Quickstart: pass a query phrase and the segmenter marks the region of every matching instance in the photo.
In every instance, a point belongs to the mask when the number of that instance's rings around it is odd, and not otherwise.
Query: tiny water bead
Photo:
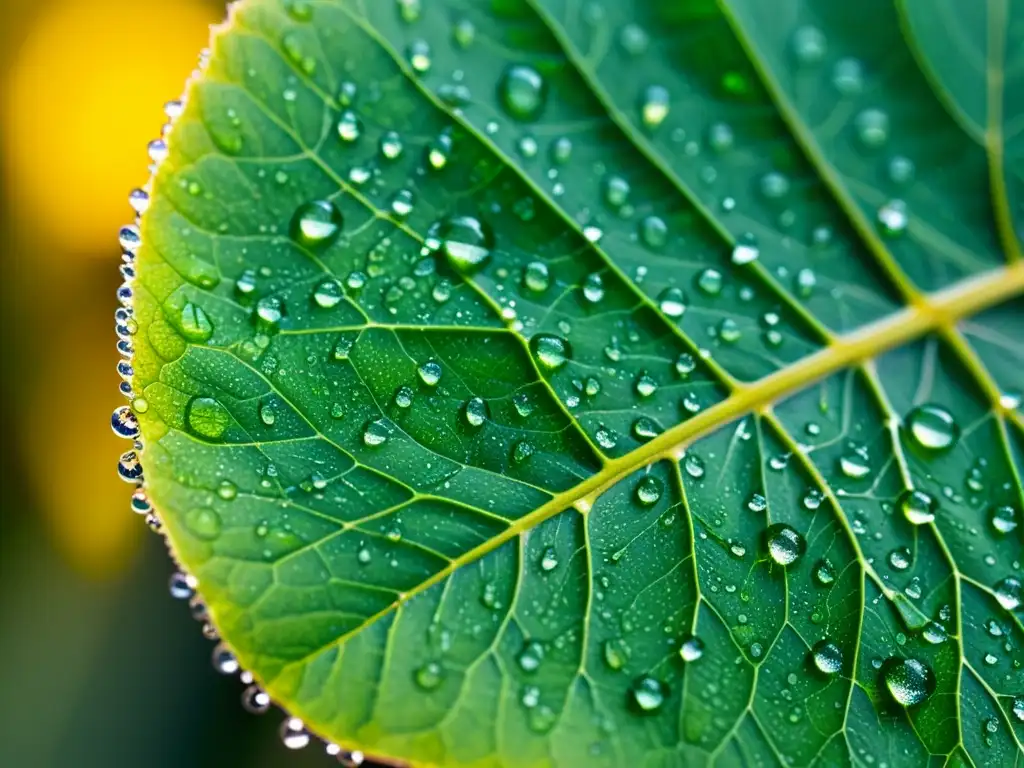
[[[841,649],[834,643],[826,639],[820,641],[813,647],[811,656],[816,669],[822,673],[828,675],[833,675],[841,671],[843,658]]]
[[[527,641],[517,656],[517,662],[519,666],[524,672],[531,673],[536,672],[540,667],[544,657],[544,648],[538,641]]]
[[[898,507],[908,521],[915,525],[924,525],[932,522],[939,507],[939,503],[937,499],[926,492],[914,489],[906,491],[901,495],[897,503]]]
[[[337,124],[337,132],[340,139],[346,143],[351,143],[357,140],[362,134],[362,123],[354,111],[350,110],[346,110],[342,112]]]
[[[821,559],[816,563],[814,575],[817,582],[823,586],[829,586],[834,583],[837,575],[835,566],[828,559]]]
[[[616,210],[623,208],[629,200],[631,188],[627,180],[620,176],[612,175],[605,179],[603,185],[603,191],[604,199],[608,206]]]
[[[271,705],[271,700],[269,695],[263,689],[256,685],[251,685],[243,691],[241,698],[241,702],[244,709],[251,714],[263,714],[267,712]]]
[[[394,131],[387,131],[380,137],[379,147],[381,155],[388,160],[395,160],[399,158],[403,152],[404,146],[400,135]]]
[[[466,274],[471,273],[481,268],[490,258],[494,245],[494,237],[489,227],[475,217],[469,216],[453,216],[443,219],[431,228],[431,234],[440,240],[442,249],[449,263],[456,271]]]
[[[806,542],[803,536],[790,526],[784,523],[777,523],[768,527],[765,531],[765,538],[769,555],[774,562],[783,566],[788,566],[794,563],[802,557],[806,550]]]
[[[512,462],[518,465],[522,464],[529,460],[536,451],[535,445],[527,440],[523,440],[518,442],[513,446],[511,456]]]
[[[410,65],[415,72],[423,74],[429,71],[432,65],[432,54],[430,46],[425,40],[420,39],[412,42],[408,49],[408,57]]]
[[[291,227],[291,235],[294,240],[302,245],[313,248],[325,248],[335,241],[343,228],[343,218],[341,212],[333,202],[325,200],[315,200],[299,207],[293,217]]]
[[[634,680],[629,690],[630,701],[636,710],[643,714],[652,714],[661,709],[668,694],[668,690],[664,683],[648,674]]]
[[[523,274],[523,285],[527,290],[539,293],[547,290],[550,285],[550,273],[548,267],[545,263],[539,261],[529,262],[525,268]]]
[[[659,478],[648,475],[640,480],[636,486],[635,493],[637,501],[644,507],[649,507],[657,503],[660,499],[663,492],[663,484]]]
[[[697,661],[703,656],[705,647],[703,641],[695,635],[687,635],[681,644],[679,650],[679,655],[682,660],[687,663],[691,663]]]
[[[875,108],[870,108],[862,111],[854,118],[854,126],[858,140],[864,147],[873,149],[881,147],[887,142],[889,135],[889,116],[884,112]]]
[[[926,404],[914,408],[907,415],[905,419],[905,426],[915,444],[921,448],[932,451],[944,451],[954,446],[959,437],[960,429],[951,413],[940,405]]]
[[[591,304],[597,304],[603,300],[605,296],[605,289],[603,280],[600,274],[596,273],[590,273],[585,277],[582,288],[584,299]]]
[[[542,367],[549,371],[554,371],[563,367],[572,357],[572,349],[570,343],[561,337],[550,334],[541,333],[532,337],[530,341],[530,347],[533,354]]]
[[[676,287],[670,287],[665,289],[659,294],[658,299],[659,308],[668,318],[677,319],[683,316],[687,308],[687,300],[685,295],[681,289]]]
[[[537,119],[544,107],[547,96],[547,85],[540,73],[529,65],[510,65],[502,75],[498,85],[499,100],[508,115],[520,121],[531,121]]]
[[[658,387],[658,383],[651,375],[644,371],[637,378],[634,384],[634,390],[638,396],[645,398],[649,397],[656,393]]]
[[[882,233],[888,237],[899,237],[905,232],[909,224],[909,212],[906,203],[902,200],[895,199],[886,203],[878,209],[877,216],[878,225]]]
[[[223,644],[219,644],[213,649],[211,658],[214,669],[221,674],[226,675],[235,675],[240,669],[240,665],[237,659],[230,649]]]
[[[120,406],[113,413],[111,419],[111,424],[114,434],[125,439],[136,439],[140,433],[140,429],[138,420],[135,414],[129,406]]]
[[[882,678],[889,693],[898,704],[908,707],[923,703],[934,691],[936,683],[933,672],[924,662],[911,658],[890,657],[882,666]]]
[[[737,241],[731,253],[731,260],[733,264],[740,265],[746,265],[755,262],[759,258],[760,254],[759,248],[756,240],[753,235],[746,234]]]

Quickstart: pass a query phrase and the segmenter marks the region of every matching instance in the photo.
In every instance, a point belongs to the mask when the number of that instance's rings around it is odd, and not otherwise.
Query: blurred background
[[[127,508],[131,489],[116,477],[115,463],[124,446],[109,430],[109,413],[120,404],[113,325],[119,261],[116,230],[131,219],[127,193],[146,181],[146,143],[160,134],[164,102],[178,97],[213,24],[224,18],[224,0],[0,0],[4,22],[0,31],[0,266],[0,352],[3,362],[2,454],[3,490],[0,525],[0,764],[8,768],[93,767],[324,766],[331,763],[316,744],[299,754],[283,749],[277,735],[280,712],[256,717],[240,708],[240,682],[218,676],[210,664],[211,643],[203,639],[185,604],[170,600],[166,584],[173,568],[161,541]]]

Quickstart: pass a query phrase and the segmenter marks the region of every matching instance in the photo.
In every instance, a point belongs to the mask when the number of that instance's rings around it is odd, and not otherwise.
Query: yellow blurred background
[[[125,447],[108,428],[111,410],[124,402],[119,394],[113,322],[119,263],[118,228],[132,219],[127,193],[146,182],[146,143],[159,135],[165,102],[178,97],[208,37],[208,25],[223,19],[224,3],[211,0],[0,0],[4,21],[0,35],[0,174],[2,359],[3,509],[0,525],[0,763],[11,768],[58,766],[271,766],[324,765],[328,760],[314,747],[298,757],[277,744],[278,716],[253,717],[238,706],[239,683],[216,677],[209,663],[210,648],[184,606],[171,602],[166,585],[172,566],[161,543],[128,508],[130,489],[116,477],[116,458]]]

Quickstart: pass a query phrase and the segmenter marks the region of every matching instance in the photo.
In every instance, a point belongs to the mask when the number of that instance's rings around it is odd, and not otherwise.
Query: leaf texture
[[[1024,632],[1021,608],[1024,549],[1024,264],[1020,257],[1024,21],[1017,3],[707,0],[580,3],[569,0],[242,0],[220,30],[164,146],[160,145],[135,266],[133,400],[144,443],[145,485],[177,560],[193,575],[222,639],[273,698],[323,738],[388,759],[436,766],[1024,765]]]

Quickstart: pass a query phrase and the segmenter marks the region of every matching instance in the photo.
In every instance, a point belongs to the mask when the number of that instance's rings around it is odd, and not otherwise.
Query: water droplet
[[[523,284],[526,289],[539,293],[547,290],[550,285],[550,276],[548,267],[545,263],[538,261],[532,261],[525,267],[523,275]]]
[[[923,449],[934,451],[942,451],[951,448],[956,442],[959,437],[960,430],[951,413],[941,406],[926,404],[914,408],[905,418],[905,424],[914,442]]]
[[[834,583],[836,576],[836,570],[833,564],[828,559],[821,559],[816,563],[815,570],[815,578],[822,586],[828,586]]]
[[[687,300],[682,290],[676,287],[670,287],[665,289],[659,294],[658,299],[660,309],[667,317],[675,319],[682,317],[687,308]]]
[[[220,439],[224,434],[232,421],[232,417],[225,407],[215,399],[206,397],[196,397],[191,400],[186,409],[186,422],[192,434],[212,440]]]
[[[905,707],[909,707],[919,704],[929,697],[935,688],[935,679],[931,669],[924,663],[915,659],[903,659],[896,657],[891,657],[882,665],[882,677],[890,694],[896,702]]]
[[[909,225],[909,214],[907,204],[902,200],[894,199],[886,203],[878,209],[877,220],[882,233],[889,237],[897,237],[903,234]]]
[[[449,263],[456,271],[466,274],[479,270],[490,258],[494,243],[493,233],[482,221],[470,216],[452,216],[442,220],[431,229],[431,234],[439,238],[444,253]]]
[[[1012,706],[1012,710],[1014,715],[1018,721],[1024,723],[1024,696],[1019,696],[1014,698]]]
[[[314,248],[324,248],[333,243],[341,231],[343,224],[343,218],[341,212],[333,202],[325,200],[315,200],[299,207],[293,217],[291,227],[292,238],[297,242],[307,247]]]
[[[766,511],[768,505],[766,497],[763,494],[755,492],[750,497],[747,502],[747,507],[751,512],[760,513]]]
[[[908,490],[901,495],[897,503],[905,518],[914,525],[922,525],[930,523],[934,520],[939,504],[936,498],[921,490]]]
[[[717,329],[718,338],[723,342],[731,344],[736,342],[740,339],[742,334],[739,326],[733,318],[728,317],[721,320]]]
[[[807,66],[820,63],[824,58],[827,52],[827,40],[822,31],[816,27],[808,25],[799,27],[793,34],[792,45],[794,56],[799,64]]]
[[[734,136],[732,128],[728,124],[722,123],[713,123],[708,127],[707,136],[707,143],[710,149],[716,153],[721,154],[732,148],[734,141]]]
[[[362,123],[354,111],[350,110],[344,110],[340,116],[337,126],[337,132],[340,139],[347,143],[355,142],[362,134]]]
[[[426,362],[419,367],[417,372],[422,382],[427,386],[432,387],[436,386],[439,382],[443,372],[441,365],[437,362],[432,360]]]
[[[696,454],[690,452],[685,455],[683,463],[684,470],[689,477],[696,479],[704,478],[705,472],[705,466],[703,460]]]
[[[687,379],[696,369],[696,361],[694,357],[688,353],[681,353],[677,359],[674,366],[677,373],[682,379]]]
[[[663,430],[658,424],[648,417],[639,417],[632,423],[632,433],[635,438],[642,442],[646,442],[658,436]]]
[[[806,550],[806,543],[803,536],[790,526],[784,523],[777,523],[768,527],[765,532],[768,553],[772,560],[781,566],[789,566],[802,557]]]
[[[945,642],[948,638],[948,633],[942,625],[934,621],[930,621],[922,628],[922,638],[930,644],[936,645]]]
[[[395,406],[404,409],[411,407],[414,399],[414,393],[411,387],[403,385],[396,390],[394,397]]]
[[[286,720],[282,725],[279,734],[284,747],[290,750],[300,750],[308,746],[313,738],[305,728],[303,723],[299,718],[291,717]]]
[[[663,490],[663,482],[656,477],[649,475],[645,475],[638,483],[635,490],[635,495],[638,502],[645,507],[649,507],[655,504],[660,500]]]
[[[223,644],[219,644],[212,650],[212,663],[216,671],[224,675],[235,675],[240,669],[240,665],[237,659],[231,651]]]
[[[837,673],[841,670],[843,657],[841,649],[833,642],[826,640],[821,640],[812,648],[812,657],[815,667],[822,673],[828,675],[833,675]]]
[[[630,688],[630,697],[633,704],[639,712],[646,714],[655,713],[663,706],[668,690],[664,683],[649,675],[645,675],[634,680]]]
[[[716,296],[720,294],[722,290],[724,282],[722,273],[716,269],[712,268],[708,268],[701,271],[696,280],[696,284],[699,290],[706,295],[711,296]]]
[[[634,389],[637,395],[644,398],[652,396],[658,390],[658,384],[656,380],[646,372],[641,372],[634,384]]]
[[[874,149],[882,146],[887,142],[889,135],[889,118],[887,114],[879,109],[871,108],[862,111],[854,118],[854,125],[858,139],[863,146]]]
[[[420,688],[428,691],[433,690],[439,687],[443,680],[443,670],[440,664],[434,660],[423,665],[417,669],[414,675],[414,679],[416,683]]]
[[[670,111],[670,96],[668,90],[660,85],[650,85],[643,92],[640,104],[641,119],[645,127],[650,130],[656,129],[663,123]]]
[[[1013,532],[1018,527],[1017,516],[1017,512],[1013,507],[1005,505],[993,508],[990,514],[990,523],[995,532],[1001,535],[1005,535]]]
[[[999,604],[1005,609],[1009,611],[1016,610],[1021,605],[1024,594],[1023,588],[1020,580],[1013,576],[1009,576],[1002,579],[994,585],[994,594]]]
[[[399,158],[403,152],[404,146],[400,136],[396,131],[387,131],[381,137],[379,143],[379,148],[382,156],[388,160],[395,160]]]
[[[649,36],[641,27],[634,23],[630,23],[623,26],[619,33],[619,43],[623,50],[631,56],[638,57],[647,51],[649,44]]]
[[[257,685],[250,685],[243,691],[241,699],[242,705],[245,710],[252,714],[262,714],[268,711],[271,705],[271,700],[269,695],[261,688]]]
[[[757,242],[753,235],[748,233],[742,237],[735,244],[731,254],[731,260],[733,264],[740,265],[750,264],[758,259],[760,254]]]
[[[705,647],[703,641],[698,637],[694,635],[687,635],[683,640],[679,649],[679,655],[682,660],[687,663],[691,663],[697,661],[703,656]]]
[[[533,121],[539,116],[546,102],[546,84],[539,72],[527,65],[511,65],[504,71],[498,86],[498,95],[504,109],[513,118],[523,121]]]
[[[525,462],[534,454],[536,450],[533,444],[526,440],[517,442],[513,447],[512,452],[512,461],[516,464],[521,464]]]
[[[912,555],[911,551],[908,547],[902,546],[894,549],[890,552],[888,558],[889,564],[894,570],[901,571],[906,570],[912,563]]]
[[[616,638],[607,640],[603,643],[603,651],[604,661],[611,670],[616,671],[620,670],[628,660],[628,652],[625,645],[621,639]]]
[[[113,412],[111,419],[111,424],[114,434],[121,438],[134,440],[140,436],[140,429],[138,420],[135,414],[129,406],[121,406]]]
[[[869,457],[865,447],[857,445],[852,445],[848,449],[838,460],[839,468],[843,475],[852,479],[862,479],[868,476],[871,471],[871,466],[869,462]]]
[[[430,45],[424,40],[419,39],[412,42],[408,49],[408,59],[413,70],[418,73],[423,74],[429,71],[432,64]]]
[[[605,178],[603,185],[603,193],[606,204],[613,209],[618,210],[625,206],[629,199],[631,188],[627,180],[620,176],[612,175]]]
[[[185,526],[194,536],[202,540],[211,541],[219,537],[222,529],[222,519],[216,511],[208,507],[198,507],[190,510],[185,517]]]
[[[584,297],[586,301],[592,304],[596,304],[603,300],[605,293],[603,281],[599,273],[591,273],[585,277],[582,288]]]
[[[172,598],[178,600],[189,600],[194,596],[195,592],[196,582],[192,577],[180,572],[175,572],[169,579],[169,593]]]
[[[368,422],[364,429],[363,438],[364,444],[368,447],[378,447],[384,444],[390,436],[391,432],[390,428],[383,419],[379,419]]]
[[[536,672],[540,667],[544,657],[544,651],[543,647],[539,642],[533,641],[527,641],[517,656],[517,662],[519,666],[524,672],[531,673]]]
[[[769,200],[778,200],[784,198],[790,192],[790,181],[784,174],[773,171],[762,176],[759,183],[760,192],[762,196]]]
[[[564,366],[572,357],[572,348],[568,341],[558,336],[542,333],[531,337],[530,346],[534,355],[543,368],[549,371],[557,370]]]

